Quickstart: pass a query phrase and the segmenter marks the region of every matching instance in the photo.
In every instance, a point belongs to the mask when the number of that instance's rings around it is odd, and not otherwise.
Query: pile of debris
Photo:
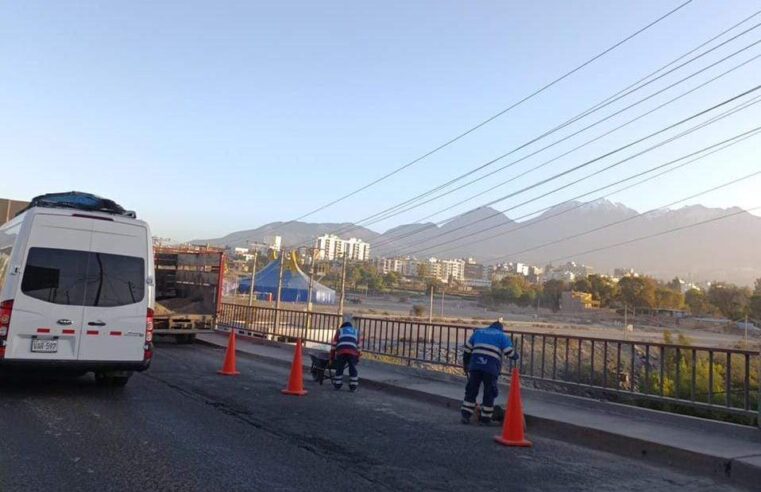
[[[168,316],[176,314],[192,315],[193,314],[208,314],[214,312],[214,307],[209,305],[209,303],[202,300],[181,298],[171,298],[171,299],[156,300],[155,311],[155,316]]]

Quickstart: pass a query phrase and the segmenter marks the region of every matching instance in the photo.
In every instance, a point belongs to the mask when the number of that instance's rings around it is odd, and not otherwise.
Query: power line
[[[761,101],[761,95],[722,113],[707,121],[694,126],[674,136],[664,140],[650,147],[589,174],[539,195],[507,208],[496,212],[490,216],[461,227],[466,228],[473,224],[489,218],[498,216],[505,213],[521,207],[562,190],[572,186],[611,169],[660,147],[692,133],[729,116],[735,113],[743,110]],[[473,236],[473,231],[467,234],[421,250],[425,251],[445,244],[449,244],[463,238]],[[709,148],[705,148],[676,160],[692,157],[708,149]],[[492,227],[487,227],[475,232],[478,234],[488,231]],[[423,239],[425,240],[415,242],[411,245],[427,243],[430,239]],[[455,229],[450,231],[446,231],[444,235],[448,234],[457,230]],[[718,143],[719,146],[727,141]]]
[[[740,143],[761,133],[761,126],[723,141],[701,149],[698,153],[705,153],[648,177],[598,197],[598,199],[612,196],[668,174]],[[602,191],[661,169],[688,158],[694,153],[664,163],[615,182],[586,192],[564,201],[528,213],[514,219],[515,222],[525,219],[586,197],[595,193]],[[542,215],[535,220],[520,224],[514,228],[472,241],[467,242],[442,250],[436,248],[438,252],[449,251],[469,245],[507,235],[538,224],[586,206],[587,202],[579,202],[574,205],[547,215]]]
[[[393,214],[382,217],[362,225],[367,226],[419,207],[483,180],[489,177],[575,136],[654,97],[719,64],[761,43],[760,39],[729,55],[659,90],[585,127],[523,157],[448,191],[427,200],[398,211]],[[622,124],[555,157],[488,188],[426,216],[416,220],[413,222],[422,222],[470,201],[483,194],[505,185],[566,156],[617,131],[659,110],[758,59],[761,53],[727,70],[691,89]]]
[[[708,113],[718,108],[756,91],[761,88],[761,84],[750,89],[661,129],[592,159],[549,177],[534,183],[484,204],[482,207],[487,207],[548,183],[576,171],[633,146],[661,133],[668,131],[681,125],[686,122]],[[612,168],[647,152],[670,142],[716,121],[715,118],[698,125],[682,133],[661,142],[655,145],[581,179],[583,180]],[[502,214],[505,211],[499,211],[483,217],[473,222],[439,234],[431,238],[427,238],[421,242],[426,242],[474,225]],[[715,117],[726,117],[729,113]],[[569,185],[551,191],[555,192]],[[573,185],[581,180],[576,180]],[[416,242],[411,245],[420,244]]]
[[[608,188],[618,185],[672,165],[681,161],[688,160],[679,165],[616,191],[615,193],[621,192],[660,176],[678,169],[742,141],[755,135],[761,131],[761,126],[703,148],[697,151],[666,162],[662,164],[585,193],[578,195],[570,200],[575,200]],[[585,203],[579,203],[573,207],[547,216],[543,216],[536,220],[482,239],[484,240],[502,236],[528,227],[582,207]],[[474,233],[457,237],[419,250],[414,253],[419,253],[457,242],[461,239],[471,237],[488,231],[493,228],[484,228]],[[542,211],[552,209],[568,201],[564,201],[547,207],[543,210],[535,211],[524,215],[515,220],[524,219]],[[472,243],[464,243],[456,247],[461,247]]]
[[[761,23],[755,25],[681,64],[651,80],[639,86],[639,84],[661,71],[746,22],[750,19],[760,14],[761,9],[693,49],[670,62],[613,95],[540,135],[502,155],[485,163],[478,167],[414,197],[358,221],[354,225],[348,226],[350,230],[360,224],[367,225],[389,218],[416,207],[411,207],[397,213],[398,210],[443,189],[460,180],[481,170],[553,133],[562,129],[588,115],[601,109],[662,78],[733,41],[738,38],[758,28]],[[716,63],[723,62],[725,58]],[[584,131],[592,126],[579,131]]]
[[[541,87],[523,98],[440,145],[390,172],[350,192],[288,222],[293,222],[301,220],[336,204],[361,192],[397,174],[458,141],[540,94],[627,42],[680,10],[692,2],[692,0],[687,0],[665,14],[594,56],[575,68]]]
[[[730,218],[744,213],[748,213],[756,210],[761,209],[761,205],[753,208],[746,209],[705,220],[695,223],[670,229],[656,233],[609,245],[553,259],[548,263],[552,263],[601,251],[630,244],[644,240],[650,239],[673,233]]]
[[[680,199],[640,213],[582,232],[551,241],[500,257],[497,260],[510,258],[556,244],[588,235],[618,225],[625,223],[663,209],[669,208],[680,203],[699,197],[733,185],[757,176],[761,173],[761,171],[756,171],[742,177],[734,179],[724,183]]]

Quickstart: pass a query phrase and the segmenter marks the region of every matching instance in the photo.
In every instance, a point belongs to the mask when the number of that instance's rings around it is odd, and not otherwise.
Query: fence
[[[546,389],[607,398],[622,402],[649,403],[658,408],[670,411],[688,411],[712,418],[728,415],[740,416],[748,420],[757,418],[759,413],[759,380],[761,376],[761,357],[757,351],[696,346],[514,331],[508,328],[508,334],[521,357],[518,363],[522,377],[533,381],[535,386]],[[353,317],[353,323],[361,333],[361,347],[364,352],[401,359],[405,361],[460,368],[462,347],[473,331],[473,327],[399,319]],[[342,318],[334,314],[246,306],[226,303],[222,305],[217,324],[251,335],[290,339],[301,338],[309,343],[329,344]],[[509,372],[516,363],[505,363],[504,371]]]

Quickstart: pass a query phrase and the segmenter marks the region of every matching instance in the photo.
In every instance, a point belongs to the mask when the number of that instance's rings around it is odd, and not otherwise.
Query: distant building
[[[482,264],[477,263],[473,258],[469,258],[465,260],[463,276],[466,281],[475,280],[486,280],[487,276],[487,268]]]
[[[368,261],[370,258],[370,244],[356,238],[352,238],[344,242],[344,254],[348,255],[349,259],[361,261]]]
[[[591,294],[583,292],[570,291],[565,291],[561,293],[560,304],[560,312],[581,312],[590,309],[599,308],[599,301],[594,301]]]
[[[556,266],[548,265],[545,268],[543,276],[544,280],[558,280],[566,282],[572,282],[577,279],[581,278],[585,278],[592,273],[592,268],[588,266],[576,263],[571,261],[563,265]]]
[[[564,270],[553,270],[545,273],[544,278],[546,280],[557,280],[565,282],[573,282],[577,276],[572,272]]]
[[[29,202],[0,198],[0,225],[11,220],[18,213],[27,206],[29,205]]]
[[[410,277],[417,277],[419,274],[419,267],[418,269],[420,263],[416,260],[412,259],[406,259],[401,261],[401,272],[403,276]]]
[[[318,251],[318,259],[325,260],[334,260],[342,258],[345,256],[351,260],[366,261],[370,260],[370,245],[360,239],[354,238],[344,240],[335,235],[329,234],[318,237],[315,241],[315,247]]]
[[[387,258],[384,257],[380,258],[376,258],[373,262],[378,272],[384,275],[390,272],[395,272],[407,277],[416,277],[418,274],[418,269],[419,261],[413,258],[405,257],[401,257]]]
[[[269,249],[281,250],[282,246],[282,237],[279,235],[274,235],[272,236],[268,236],[264,238],[264,242]]]
[[[492,285],[492,281],[488,279],[470,279],[466,278],[462,283],[464,286],[474,288],[490,288]]]
[[[613,277],[617,278],[630,277],[638,277],[638,275],[633,268],[616,268],[613,272]]]
[[[437,279],[444,283],[448,283],[452,280],[460,282],[464,281],[465,261],[461,259],[438,259],[433,257],[428,260],[429,270],[429,276]]]

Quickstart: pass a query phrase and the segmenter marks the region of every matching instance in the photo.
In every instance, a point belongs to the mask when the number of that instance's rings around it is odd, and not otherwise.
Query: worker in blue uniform
[[[348,365],[349,377],[349,388],[352,393],[357,390],[359,382],[357,367],[361,354],[359,332],[350,321],[345,321],[336,332],[333,339],[330,356],[330,360],[334,362],[335,375],[333,379],[334,389],[339,390],[343,385],[343,374],[344,370]]]
[[[461,407],[462,423],[468,425],[476,407],[476,400],[480,387],[483,386],[483,396],[480,414],[479,423],[486,425],[491,422],[494,409],[494,401],[498,394],[498,378],[501,371],[503,356],[517,361],[519,357],[513,347],[510,338],[505,334],[503,323],[499,320],[484,328],[475,330],[464,346],[463,361],[463,367],[468,376],[464,399]]]

